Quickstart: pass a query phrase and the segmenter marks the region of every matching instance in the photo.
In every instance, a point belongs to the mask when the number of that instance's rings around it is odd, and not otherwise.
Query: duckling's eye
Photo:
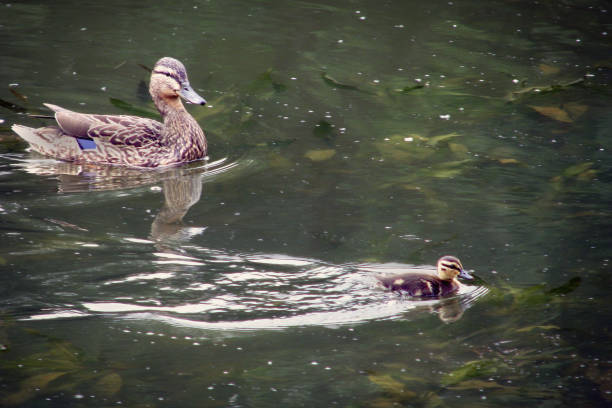
[[[458,271],[461,271],[461,269],[458,265],[454,264],[443,264],[443,266],[449,269],[454,269]]]

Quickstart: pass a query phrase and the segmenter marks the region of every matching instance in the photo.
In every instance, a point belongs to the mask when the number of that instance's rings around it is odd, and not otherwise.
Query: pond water
[[[602,1],[434,1],[426,2],[157,1],[0,2],[0,123],[0,405],[26,407],[128,406],[133,407],[317,407],[608,406],[612,401],[611,275],[612,239],[612,55],[610,3]],[[210,103],[188,108],[208,135],[210,159],[171,169],[150,171],[72,165],[32,155],[9,127],[14,123],[38,127],[51,121],[27,116],[46,113],[43,101],[84,112],[129,114],[155,110],[146,91],[150,67],[162,56],[174,56],[186,64],[192,86]],[[456,254],[477,279],[450,299],[420,301],[385,292],[377,286],[375,276],[415,269],[433,269],[438,256]]]

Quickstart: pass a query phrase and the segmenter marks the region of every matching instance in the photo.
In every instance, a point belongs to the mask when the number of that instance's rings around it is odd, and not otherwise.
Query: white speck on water
[[[444,115],[439,115],[439,118],[443,120],[449,120],[451,116],[450,114],[446,114]]]
[[[415,139],[412,137],[405,137],[404,140],[406,142],[411,142]],[[387,138],[386,140],[388,140]]]

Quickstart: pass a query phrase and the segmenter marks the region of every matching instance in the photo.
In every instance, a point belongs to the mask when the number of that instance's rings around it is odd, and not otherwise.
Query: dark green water
[[[0,4],[0,402],[2,406],[37,407],[125,406],[134,407],[371,407],[608,406],[612,400],[611,276],[612,238],[612,64],[610,2],[562,1],[299,2],[194,0],[166,2],[19,1]],[[194,88],[210,102],[206,107],[188,107],[209,137],[210,160],[166,171],[146,172],[86,168],[34,157],[9,129],[14,122],[39,127],[48,121],[26,117],[26,113],[43,113],[43,101],[85,112],[130,114],[130,109],[154,109],[145,90],[149,74],[137,64],[151,66],[163,55],[184,61]],[[451,300],[418,302],[377,289],[373,276],[416,267],[432,268],[438,256],[456,254],[479,279]]]

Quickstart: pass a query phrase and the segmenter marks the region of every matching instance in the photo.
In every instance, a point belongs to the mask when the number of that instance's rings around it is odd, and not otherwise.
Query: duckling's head
[[[176,59],[169,57],[162,57],[155,65],[151,74],[151,80],[149,90],[154,100],[158,98],[162,98],[168,101],[178,101],[179,96],[189,103],[201,105],[206,105],[206,100],[196,93],[190,85],[184,65]]]
[[[459,259],[453,256],[447,256],[442,257],[438,260],[437,267],[438,276],[444,280],[452,280],[459,277],[466,279],[472,279],[474,278],[464,270],[462,265]]]

